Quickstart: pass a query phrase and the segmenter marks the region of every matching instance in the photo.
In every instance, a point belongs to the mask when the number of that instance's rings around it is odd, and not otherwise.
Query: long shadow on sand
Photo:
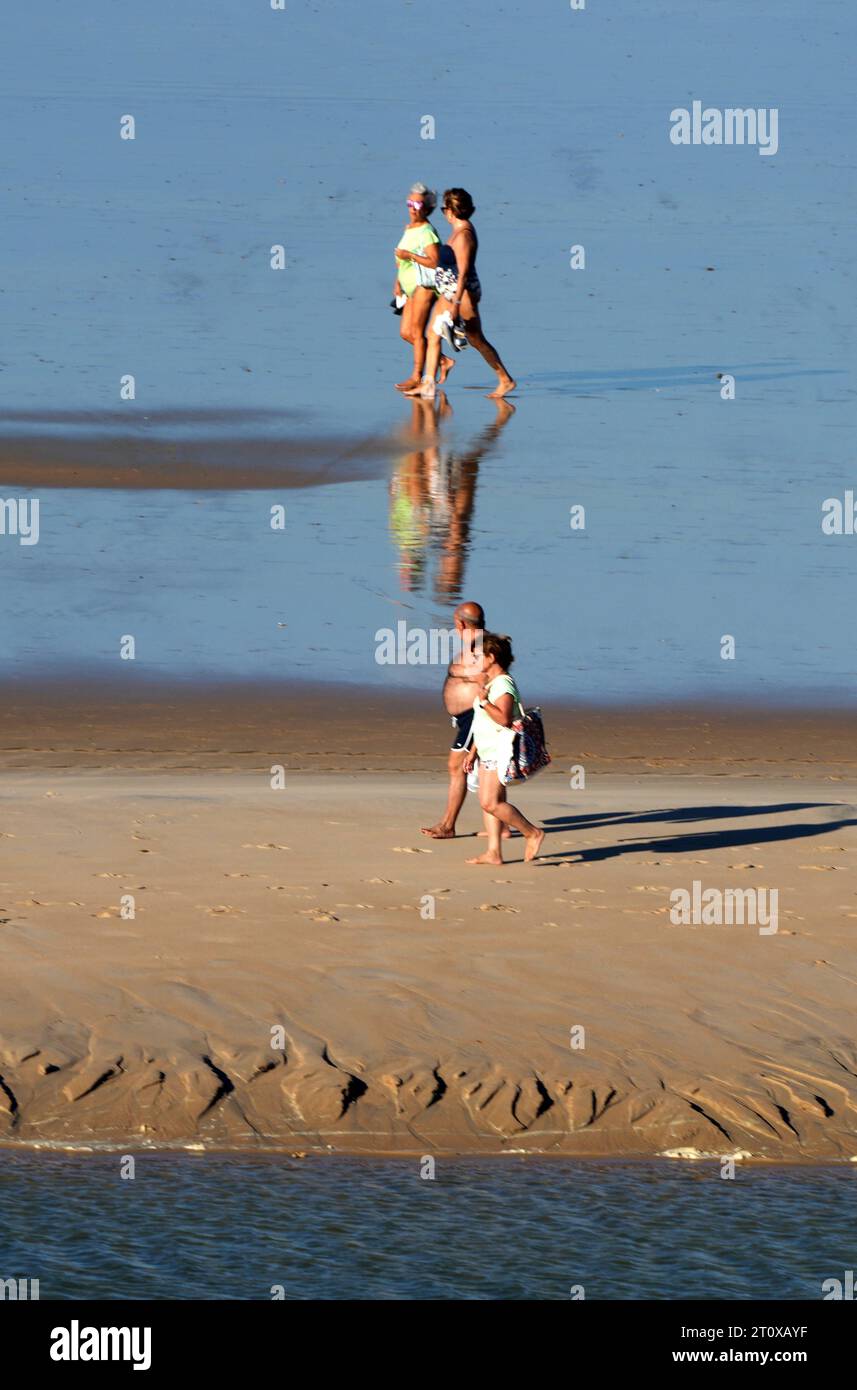
[[[541,824],[548,834],[610,826],[671,822],[708,821],[719,819],[780,814],[808,809],[821,809],[834,806],[842,808],[843,803],[802,803],[796,802],[764,805],[721,805],[662,809],[646,812],[587,813],[582,815],[549,817],[542,820]]]
[[[579,862],[595,862],[627,854],[646,852],[676,854],[802,839],[820,835],[828,835],[841,829],[857,826],[857,817],[819,823],[803,823],[742,829],[735,828],[641,840],[609,846],[557,852],[543,851],[542,862],[573,858]]]

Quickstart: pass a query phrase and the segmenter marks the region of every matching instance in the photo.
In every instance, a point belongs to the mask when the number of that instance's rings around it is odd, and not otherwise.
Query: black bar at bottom
[[[7,1348],[15,1347],[17,1367],[58,1376],[126,1372],[159,1378],[165,1373],[208,1374],[280,1372],[291,1376],[297,1369],[296,1357],[311,1357],[321,1368],[346,1349],[352,1359],[361,1345],[378,1370],[379,1353],[387,1373],[419,1360],[427,1374],[436,1356],[435,1373],[475,1358],[483,1374],[494,1366],[504,1377],[564,1360],[569,1374],[594,1360],[606,1371],[633,1367],[637,1373],[671,1367],[754,1365],[767,1371],[785,1365],[803,1367],[816,1375],[847,1363],[855,1333],[854,1303],[829,1301],[723,1302],[568,1301],[556,1302],[263,1301],[130,1301],[80,1302],[58,1301],[0,1302],[0,1332]],[[451,1363],[445,1338],[458,1333]],[[380,1338],[371,1352],[369,1339]]]

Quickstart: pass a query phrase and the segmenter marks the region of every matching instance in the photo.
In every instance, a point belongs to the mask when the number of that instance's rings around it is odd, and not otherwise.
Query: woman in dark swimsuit
[[[499,398],[514,390],[516,383],[508,372],[495,349],[483,335],[478,307],[481,296],[481,288],[476,269],[478,241],[470,219],[475,209],[471,196],[465,189],[455,188],[445,191],[442,210],[452,229],[449,241],[442,249],[435,277],[435,287],[438,298],[431,324],[424,373],[420,385],[408,393],[431,399],[435,393],[435,384],[441,353],[441,333],[444,315],[449,315],[454,325],[460,323],[469,344],[476,348],[498,376],[498,385],[490,397]]]

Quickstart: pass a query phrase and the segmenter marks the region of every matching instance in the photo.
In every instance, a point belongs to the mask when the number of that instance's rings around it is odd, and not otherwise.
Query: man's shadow
[[[632,853],[651,852],[674,854],[803,839],[828,834],[857,825],[857,818],[843,818],[819,823],[805,822],[774,826],[723,829],[624,842],[611,846],[582,848],[578,850],[554,851],[543,849],[540,862],[573,858],[578,862],[595,862]],[[784,803],[780,805],[679,808],[632,815],[602,816],[592,815],[555,817],[542,822],[549,834],[607,826],[672,821],[708,820],[727,817],[781,814],[790,811],[828,807],[843,803]]]

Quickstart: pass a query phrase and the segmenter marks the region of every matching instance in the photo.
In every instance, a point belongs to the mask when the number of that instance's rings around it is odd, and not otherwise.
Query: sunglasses
[[[414,210],[418,210],[422,208],[423,204],[422,200],[414,200],[408,199],[405,204],[410,208]]]

